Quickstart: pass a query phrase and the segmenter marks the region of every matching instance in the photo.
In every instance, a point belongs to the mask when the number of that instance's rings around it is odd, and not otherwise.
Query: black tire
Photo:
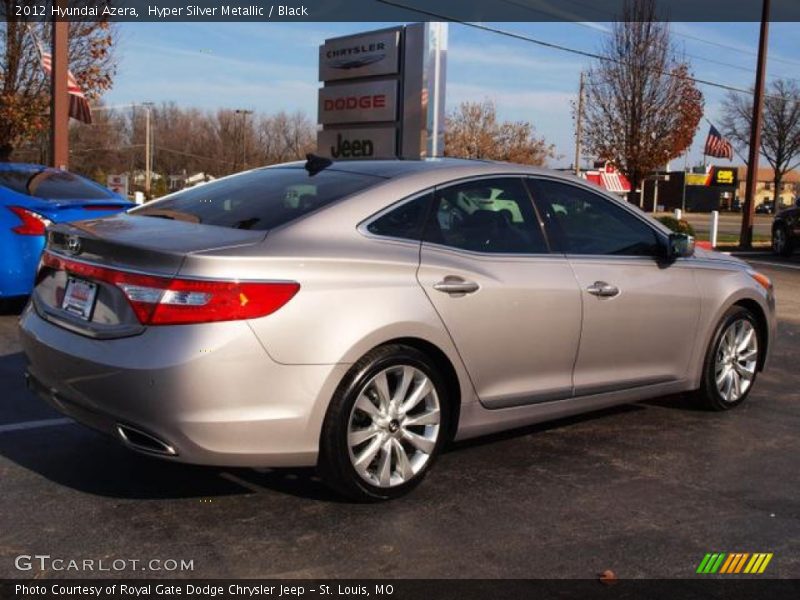
[[[773,228],[772,237],[772,249],[775,254],[784,257],[790,257],[794,250],[794,242],[785,224],[779,223]],[[782,243],[777,235],[778,236],[782,236]]]
[[[758,322],[752,312],[742,306],[734,306],[726,311],[717,327],[704,359],[703,372],[701,386],[695,393],[696,399],[701,406],[709,410],[718,411],[729,410],[738,406],[746,400],[754,386],[759,368],[755,368],[749,385],[742,395],[734,400],[725,399],[718,388],[716,381],[716,373],[717,359],[723,340],[724,335],[733,324],[741,320],[745,320],[753,327],[757,342],[756,365],[760,365],[764,347],[763,336],[760,331]]]
[[[393,499],[407,494],[422,481],[439,454],[449,432],[448,413],[449,400],[445,379],[427,355],[413,347],[397,344],[391,344],[374,349],[352,366],[337,389],[326,414],[321,434],[318,470],[321,477],[329,486],[350,499],[363,502],[371,502]],[[359,474],[354,467],[348,440],[348,430],[354,405],[359,396],[373,378],[382,371],[401,366],[410,366],[424,374],[432,385],[439,405],[438,435],[433,448],[421,469],[406,481],[389,487],[382,487],[372,484]],[[390,452],[389,467],[397,469],[397,455]]]

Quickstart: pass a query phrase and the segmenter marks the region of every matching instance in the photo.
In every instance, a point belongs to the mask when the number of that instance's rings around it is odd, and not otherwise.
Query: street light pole
[[[762,0],[762,14],[753,108],[746,184],[742,223],[740,235],[740,247],[751,249],[755,207],[755,193],[757,182],[763,112],[766,63],[767,54],[770,0]]]
[[[574,163],[574,172],[576,176],[580,176],[580,160],[581,148],[582,126],[582,119],[585,81],[584,79],[585,75],[582,70],[580,74],[579,92],[577,109],[576,122],[575,158]]]
[[[151,193],[152,162],[151,145],[151,108],[154,104],[151,102],[146,102],[142,104],[144,105],[146,110],[145,117],[145,196],[149,201]]]

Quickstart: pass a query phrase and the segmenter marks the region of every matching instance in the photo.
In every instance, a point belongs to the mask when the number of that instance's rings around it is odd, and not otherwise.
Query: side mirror
[[[685,233],[671,233],[668,238],[667,257],[669,260],[673,260],[683,257],[689,257],[694,255],[695,247],[695,238]]]

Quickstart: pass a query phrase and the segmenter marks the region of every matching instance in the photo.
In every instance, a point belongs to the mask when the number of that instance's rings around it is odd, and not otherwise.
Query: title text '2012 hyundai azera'
[[[734,258],[693,248],[692,238],[670,232],[627,203],[575,178],[511,164],[456,160],[334,162],[311,156],[309,161],[257,169],[168,196],[122,215],[51,227],[32,298],[21,319],[22,342],[29,361],[28,384],[68,416],[117,437],[133,449],[177,461],[226,466],[317,466],[326,482],[358,500],[398,497],[421,481],[446,442],[666,394],[691,391],[708,407],[722,411],[744,402],[764,365],[776,329],[771,281]]]

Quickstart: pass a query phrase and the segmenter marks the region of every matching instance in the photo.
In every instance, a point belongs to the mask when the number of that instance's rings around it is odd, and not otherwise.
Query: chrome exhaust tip
[[[165,456],[176,456],[179,454],[172,445],[150,434],[130,426],[122,424],[117,424],[116,429],[121,440],[128,446],[138,451]]]

